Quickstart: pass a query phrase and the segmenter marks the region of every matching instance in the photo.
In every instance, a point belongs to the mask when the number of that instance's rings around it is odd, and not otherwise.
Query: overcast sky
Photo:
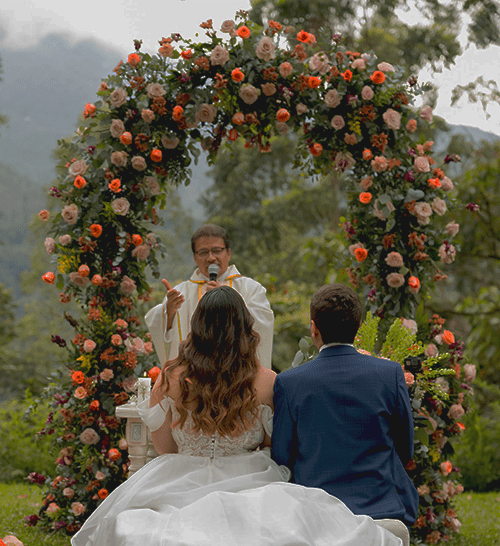
[[[0,0],[0,26],[10,47],[21,47],[34,44],[43,36],[50,33],[64,33],[71,36],[76,40],[91,37],[114,46],[123,52],[124,57],[133,50],[133,39],[143,39],[143,49],[156,52],[158,40],[175,32],[192,38],[198,30],[203,38],[203,30],[199,29],[199,24],[212,17],[216,29],[226,19],[233,18],[236,11],[250,8],[249,0],[41,0]],[[451,89],[458,84],[465,84],[480,76],[500,82],[500,47],[492,47],[485,51],[478,51],[473,48],[466,51],[451,71],[432,76],[423,72],[420,76],[420,81],[432,81],[440,87],[440,98],[435,112],[451,123],[473,125],[500,135],[500,107],[496,105],[490,106],[491,119],[487,120],[481,108],[470,104],[463,98],[457,108],[449,107]]]

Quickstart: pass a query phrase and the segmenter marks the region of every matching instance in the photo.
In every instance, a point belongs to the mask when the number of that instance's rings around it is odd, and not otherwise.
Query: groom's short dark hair
[[[342,343],[353,343],[357,332],[361,323],[362,311],[362,304],[357,294],[348,286],[341,284],[329,284],[321,287],[312,297],[310,307],[310,317],[314,322],[320,333],[324,344],[337,342]]]

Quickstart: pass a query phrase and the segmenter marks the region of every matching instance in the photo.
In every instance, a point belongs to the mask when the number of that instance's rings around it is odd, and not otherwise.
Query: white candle
[[[137,384],[138,399],[138,403],[140,403],[148,399],[149,399],[151,387],[151,378],[139,378]]]

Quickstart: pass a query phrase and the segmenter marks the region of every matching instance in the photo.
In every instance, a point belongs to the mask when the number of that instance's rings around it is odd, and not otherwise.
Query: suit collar
[[[326,347],[321,351],[317,357],[317,359],[322,358],[326,358],[335,356],[346,355],[359,354],[357,350],[353,347],[348,345],[338,345],[336,346]]]

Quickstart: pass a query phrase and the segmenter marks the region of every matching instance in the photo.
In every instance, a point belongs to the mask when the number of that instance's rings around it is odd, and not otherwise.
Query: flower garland
[[[363,286],[374,313],[380,317],[401,316],[408,321],[416,316],[420,295],[442,276],[435,262],[453,262],[455,247],[449,242],[459,227],[451,222],[442,233],[430,221],[445,214],[450,202],[449,193],[453,185],[431,156],[432,142],[415,142],[414,134],[420,125],[433,121],[430,107],[423,107],[418,115],[412,105],[421,90],[414,79],[403,83],[401,71],[371,56],[342,50],[340,36],[333,36],[328,51],[318,49],[314,35],[270,21],[264,30],[252,25],[243,11],[216,31],[211,20],[201,24],[208,39],[200,43],[174,34],[160,41],[157,55],[141,52],[141,41],[135,41],[135,49],[99,87],[96,101],[85,106],[81,125],[72,139],[59,141],[61,162],[51,195],[59,201],[56,214],[40,211],[40,220],[51,225],[45,244],[55,266],[42,280],[59,288],[61,304],[76,298],[83,312],[79,320],[65,314],[77,333],[70,344],[55,335],[53,341],[68,350],[67,373],[58,377],[50,392],[54,409],[43,432],[56,434],[58,477],[46,478],[33,473],[29,480],[45,485],[46,494],[40,514],[28,517],[30,525],[40,520],[46,528],[75,532],[98,504],[127,476],[127,453],[122,424],[114,416],[115,407],[130,398],[137,375],[157,375],[150,338],[134,311],[138,299],[148,302],[150,289],[145,279],[146,266],[159,278],[157,252],[164,250],[154,231],[158,207],[164,207],[170,186],[189,182],[191,162],[199,159],[199,145],[208,152],[208,162],[214,161],[219,148],[240,138],[263,153],[271,151],[273,136],[293,131],[297,136],[296,165],[306,174],[346,173],[351,182],[349,218],[342,223],[350,244],[350,279],[355,286]],[[434,385],[426,375],[426,388],[413,395],[424,406],[434,404]],[[440,446],[431,460],[420,453],[414,462],[430,473],[444,452]],[[420,531],[439,532],[450,520],[432,521],[428,518]],[[429,338],[453,346],[445,333],[434,329]],[[442,430],[450,428],[437,419],[437,405],[430,417]],[[426,498],[422,501],[430,506],[439,501]]]

